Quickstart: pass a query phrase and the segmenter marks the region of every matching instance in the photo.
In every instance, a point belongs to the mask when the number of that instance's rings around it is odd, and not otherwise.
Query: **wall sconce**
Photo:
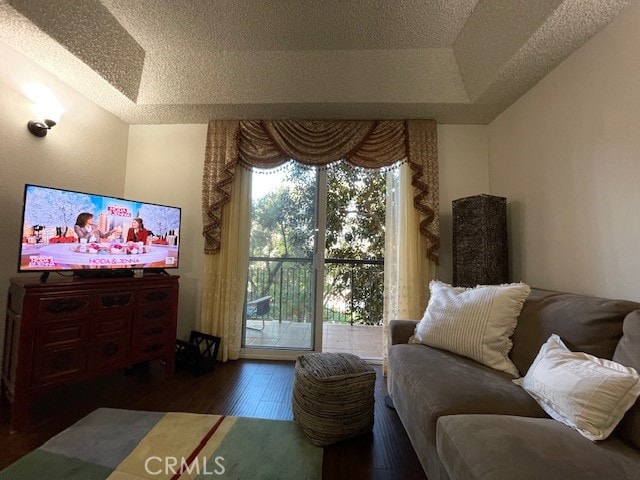
[[[45,87],[39,84],[32,83],[24,86],[24,92],[27,98],[33,102],[32,109],[37,118],[43,120],[33,120],[29,121],[27,126],[29,131],[35,136],[40,137],[46,136],[49,130],[57,124],[64,110],[54,95]]]
[[[48,132],[51,128],[58,123],[50,119],[46,119],[42,122],[33,120],[28,122],[28,130],[34,135],[38,137],[42,137],[46,136]]]

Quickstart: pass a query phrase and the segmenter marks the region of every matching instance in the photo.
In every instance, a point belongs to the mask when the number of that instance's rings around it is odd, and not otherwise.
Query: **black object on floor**
[[[217,357],[221,339],[222,338],[207,334],[191,330],[189,342],[178,339],[176,341],[176,366],[192,369],[198,376],[213,370],[217,363]]]

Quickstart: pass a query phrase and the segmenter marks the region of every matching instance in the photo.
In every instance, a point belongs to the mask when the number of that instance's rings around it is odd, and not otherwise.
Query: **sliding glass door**
[[[283,352],[313,350],[338,351],[355,353],[369,359],[381,358],[383,289],[386,186],[385,174],[377,170],[364,171],[343,163],[334,165],[329,169],[316,170],[291,162],[272,171],[254,171],[252,178],[251,222],[249,264],[242,346],[253,356],[284,356]]]

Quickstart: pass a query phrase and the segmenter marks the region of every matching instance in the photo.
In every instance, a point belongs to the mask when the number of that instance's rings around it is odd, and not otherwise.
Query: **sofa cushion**
[[[512,338],[513,344],[510,357],[523,376],[526,373],[541,347],[553,333],[559,335],[570,350],[584,352],[600,358],[611,359],[622,334],[622,323],[626,315],[635,310],[640,309],[640,304],[628,301],[606,299],[581,295],[533,289],[525,302]]]
[[[637,479],[640,471],[640,452],[628,446],[620,439],[615,437],[596,443],[585,438],[569,427],[555,420],[519,417],[504,415],[458,415],[441,417],[437,425],[437,449],[440,459],[450,478],[458,480],[524,480],[609,479]]]
[[[513,381],[525,389],[543,408],[551,417],[573,428],[590,440],[602,440],[608,437],[640,394],[640,376],[636,370],[612,361],[600,358],[581,352],[571,352],[555,333],[544,344],[525,377]]]
[[[629,367],[633,367],[640,372],[640,311],[637,310],[626,316],[623,326],[623,335],[617,347],[613,356],[613,360]],[[640,399],[638,399],[633,407],[628,411],[616,430],[616,433],[640,449]]]
[[[519,372],[508,356],[512,346],[511,337],[524,302],[530,291],[530,287],[522,283],[503,285],[480,286],[473,288],[456,287],[434,280],[429,285],[431,294],[425,314],[416,328],[415,340],[426,345],[447,350],[473,359],[487,366],[519,376]]]
[[[492,369],[472,360],[450,352],[419,344],[398,344],[389,348],[389,370],[393,380],[391,393],[398,406],[398,411],[411,438],[423,435],[435,446],[436,421],[441,416],[445,415],[469,413],[486,413],[543,417],[548,417],[541,407],[523,389],[512,383],[510,374]]]

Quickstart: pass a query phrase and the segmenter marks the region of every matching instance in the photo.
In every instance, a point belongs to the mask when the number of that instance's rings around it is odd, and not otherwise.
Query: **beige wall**
[[[132,199],[180,207],[182,211],[180,259],[178,269],[168,271],[180,275],[179,317],[178,322],[178,336],[188,335],[189,331],[195,327],[195,321],[199,311],[204,240],[202,234],[201,185],[207,126],[202,124],[192,125],[139,125],[130,127],[125,187],[125,196]]]
[[[31,183],[67,189],[121,196],[123,192],[128,133],[128,125],[74,90],[0,41],[0,142],[0,224],[2,228],[0,235],[0,312],[6,309],[6,292],[10,277],[17,275],[17,269],[24,184]],[[37,82],[50,90],[66,110],[57,126],[44,138],[38,138],[29,133],[26,127],[28,121],[34,119],[32,104],[22,93],[22,87],[28,82]],[[3,344],[4,327],[3,321],[0,330],[0,352]]]
[[[636,48],[640,43],[640,3],[635,3],[548,75],[523,97],[489,125],[489,148],[491,193],[509,198],[511,229],[511,263],[514,277],[540,287],[604,296],[640,300],[640,71],[640,57]]]
[[[488,160],[487,127],[480,125],[438,125],[438,145],[440,188],[440,228],[441,236],[440,265],[437,270],[437,275],[439,279],[448,283],[452,282],[452,200],[468,196],[485,193],[489,193],[489,175]]]

